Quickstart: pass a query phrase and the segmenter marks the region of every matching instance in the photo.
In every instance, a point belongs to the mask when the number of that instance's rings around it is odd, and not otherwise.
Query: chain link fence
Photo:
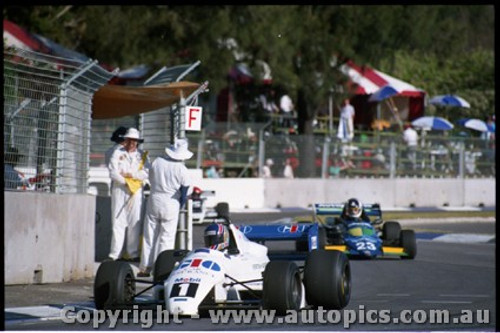
[[[314,135],[314,165],[316,178],[376,178],[381,177],[392,178],[399,177],[440,178],[495,177],[495,141],[472,136],[468,137],[452,136],[437,132],[421,132],[418,146],[411,152],[404,142],[400,133],[386,132],[359,132],[351,142],[343,142],[334,136],[322,135]],[[217,123],[207,127],[199,134],[189,132],[190,145],[198,158],[186,161],[187,167],[203,169],[204,177],[259,177],[259,170],[268,158],[273,160],[272,171],[273,177],[284,177],[283,172],[286,162],[290,163],[297,177],[299,164],[303,163],[299,151],[300,143],[306,140],[305,136],[285,133],[270,134],[269,123]]]
[[[4,48],[4,189],[15,190],[34,190],[55,193],[87,193],[90,144],[92,95],[114,75],[101,67],[94,61],[83,62],[78,60],[62,58],[15,48]]]

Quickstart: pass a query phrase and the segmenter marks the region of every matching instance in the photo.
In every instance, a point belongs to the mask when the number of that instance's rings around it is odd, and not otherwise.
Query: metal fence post
[[[321,178],[327,178],[328,158],[329,154],[330,138],[326,136],[323,145],[322,164]]]
[[[204,151],[203,151],[205,139],[205,130],[202,130],[200,139],[198,141],[198,148],[197,157],[196,168],[198,169],[202,168],[203,155]]]
[[[464,146],[463,144],[459,146],[459,177],[460,179],[464,179],[465,175],[465,171],[464,173],[465,167],[465,161]]]
[[[259,143],[258,156],[258,160],[259,176],[262,177],[263,175],[263,171],[262,173],[264,163],[265,151],[264,132],[264,131],[262,128],[259,132]]]
[[[391,179],[395,178],[396,172],[396,145],[394,141],[391,141],[390,146],[390,177]]]

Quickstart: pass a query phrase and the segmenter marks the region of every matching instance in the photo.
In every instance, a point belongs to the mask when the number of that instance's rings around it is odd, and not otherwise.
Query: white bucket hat
[[[136,140],[142,143],[144,141],[140,136],[140,132],[136,129],[132,127],[130,128],[129,128],[123,137],[124,138],[126,139],[127,138],[131,139]]]
[[[192,157],[193,153],[192,152],[188,150],[188,141],[185,139],[176,139],[174,144],[169,147],[168,146],[165,150],[167,155],[173,159],[178,160],[186,160]]]

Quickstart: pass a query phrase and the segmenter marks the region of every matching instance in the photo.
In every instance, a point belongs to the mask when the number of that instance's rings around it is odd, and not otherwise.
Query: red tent
[[[350,94],[354,95],[352,102],[357,112],[356,113],[355,123],[369,128],[374,119],[384,119],[393,122],[394,120],[387,103],[380,103],[380,110],[377,111],[377,103],[368,101],[368,98],[375,92],[384,86],[389,84],[402,92],[393,97],[392,100],[398,109],[400,118],[404,121],[410,121],[424,115],[424,109],[425,91],[410,84],[387,74],[367,66],[360,66],[349,60],[339,68],[340,70],[350,78],[347,87]]]

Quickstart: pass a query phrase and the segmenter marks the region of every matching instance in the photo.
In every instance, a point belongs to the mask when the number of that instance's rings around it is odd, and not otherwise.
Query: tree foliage
[[[200,81],[209,80],[211,93],[216,94],[227,85],[227,74],[234,63],[243,62],[250,67],[257,79],[262,71],[262,60],[272,68],[273,84],[285,87],[299,106],[299,128],[301,133],[312,134],[312,122],[319,106],[327,100],[330,88],[345,79],[335,68],[348,58],[359,64],[372,66],[411,83],[432,95],[452,93],[462,96],[471,103],[471,110],[462,110],[461,116],[483,117],[494,112],[494,7],[490,5],[300,5],[237,5],[174,6],[166,5],[134,6],[70,6],[53,5],[49,6],[8,6],[3,8],[4,18],[11,20],[30,31],[48,37],[67,47],[83,53],[100,62],[123,68],[139,64],[147,64],[153,67],[171,66],[202,60],[197,74]],[[304,151],[313,151],[305,144]]]

